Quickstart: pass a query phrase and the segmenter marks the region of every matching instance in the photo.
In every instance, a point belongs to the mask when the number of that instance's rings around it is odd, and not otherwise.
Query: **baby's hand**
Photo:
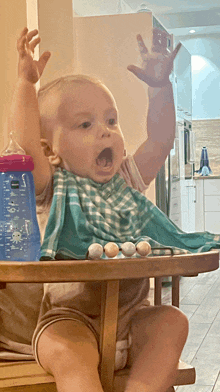
[[[174,60],[181,46],[180,42],[171,54],[167,51],[165,54],[153,52],[154,53],[149,53],[140,34],[139,36],[138,34],[137,39],[140,51],[143,62],[142,68],[132,65],[130,65],[126,68],[131,72],[146,83],[151,87],[162,87],[166,85],[169,81],[169,76],[172,70]]]
[[[50,57],[50,52],[44,52],[41,56],[39,60],[37,61],[33,59],[35,47],[40,43],[40,37],[33,39],[39,32],[35,30],[28,32],[28,28],[24,28],[17,42],[17,48],[19,55],[18,72],[18,76],[25,79],[33,84],[37,82],[42,74],[46,65],[46,64]]]

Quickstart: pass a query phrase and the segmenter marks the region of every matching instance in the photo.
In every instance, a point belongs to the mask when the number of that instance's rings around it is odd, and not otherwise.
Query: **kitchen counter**
[[[220,179],[220,174],[219,176],[213,175],[209,175],[211,176],[194,176],[194,178],[192,179],[199,180],[203,180],[201,179],[205,180],[207,179],[209,180],[216,179]]]
[[[220,179],[220,175],[217,176],[215,175],[206,176],[194,175],[193,179],[196,180],[204,180],[209,179],[207,180],[212,179],[210,180],[215,179]],[[185,177],[186,180],[190,180],[192,178],[190,177]],[[179,181],[179,179],[175,179],[174,181],[178,181],[177,180]]]

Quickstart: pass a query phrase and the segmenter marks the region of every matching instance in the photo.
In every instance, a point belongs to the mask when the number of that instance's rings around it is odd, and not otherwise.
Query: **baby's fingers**
[[[29,45],[30,50],[33,52],[34,52],[35,47],[39,44],[41,40],[39,36],[38,38],[34,39]]]
[[[26,35],[18,39],[17,44],[17,49],[19,53],[19,54],[22,58],[26,53],[26,42],[27,38]]]
[[[30,42],[34,36],[36,36],[38,34],[38,30],[36,29],[35,29],[31,31],[27,34],[27,41]]]
[[[139,34],[138,33],[137,38],[139,49],[142,55],[143,54],[147,54],[148,52],[148,50],[144,43],[144,42],[141,35]]]
[[[25,27],[22,31],[18,39],[17,40],[17,49],[21,55],[21,52],[23,52],[25,48],[26,36],[28,31],[29,30]]]
[[[19,38],[18,39],[18,40],[25,36],[26,36],[27,32],[28,32],[28,28],[26,26],[22,31]]]
[[[42,75],[44,69],[51,55],[52,54],[48,51],[47,51],[43,53],[40,58],[38,62],[38,66],[39,74]]]
[[[38,34],[38,30],[36,29],[28,33],[28,29],[25,27],[22,31],[20,36],[18,40],[17,41],[17,49],[21,57],[23,57],[25,56],[27,52],[27,48],[29,48],[29,43],[32,39],[34,36]],[[35,39],[30,45],[30,49],[33,51],[38,42],[38,38],[37,37],[35,42]]]
[[[151,80],[151,79],[142,68],[140,68],[134,65],[129,65],[127,68],[129,71],[133,73],[136,77],[145,82],[146,82],[148,85]]]
[[[171,56],[170,56],[173,62],[182,45],[180,42],[178,44],[171,54]]]

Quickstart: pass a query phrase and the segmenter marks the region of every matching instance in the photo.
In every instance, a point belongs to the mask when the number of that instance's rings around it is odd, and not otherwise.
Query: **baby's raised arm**
[[[167,51],[156,52],[153,47],[151,54],[147,49],[141,36],[139,34],[137,37],[139,47],[143,62],[142,68],[132,65],[128,66],[128,70],[149,86],[148,94],[149,96],[149,103],[147,119],[147,139],[138,149],[134,155],[135,162],[146,185],[148,185],[155,177],[163,164],[173,145],[175,134],[175,110],[174,105],[172,85],[169,80],[169,76],[172,70],[174,59],[182,44],[178,44],[174,51],[170,53]]]
[[[34,169],[33,173],[35,185],[36,194],[41,194],[51,175],[49,163],[42,150],[40,142],[40,117],[36,89],[35,85],[42,74],[48,60],[50,56],[50,52],[44,52],[38,61],[33,60],[34,50],[40,41],[39,37],[35,38],[39,32],[35,30],[28,32],[28,28],[24,28],[17,42],[17,49],[19,54],[18,73],[18,78],[16,82],[9,116],[8,125],[9,131],[14,131],[16,135],[16,140],[26,152],[26,154],[31,155],[34,161]]]

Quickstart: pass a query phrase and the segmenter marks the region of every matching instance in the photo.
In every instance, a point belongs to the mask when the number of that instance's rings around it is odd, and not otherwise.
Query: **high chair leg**
[[[173,276],[172,279],[172,305],[178,307],[179,307],[179,287],[180,277],[178,276]]]
[[[113,388],[114,373],[115,355],[116,338],[117,328],[118,304],[119,294],[119,280],[111,280],[113,281],[103,282],[102,285],[102,295],[101,318],[100,348],[101,354],[102,352],[101,358],[100,371],[101,381],[103,388],[105,392],[112,392]]]
[[[157,305],[161,305],[162,288],[162,278],[160,277],[156,277],[154,282],[155,286],[154,291],[154,304]]]

